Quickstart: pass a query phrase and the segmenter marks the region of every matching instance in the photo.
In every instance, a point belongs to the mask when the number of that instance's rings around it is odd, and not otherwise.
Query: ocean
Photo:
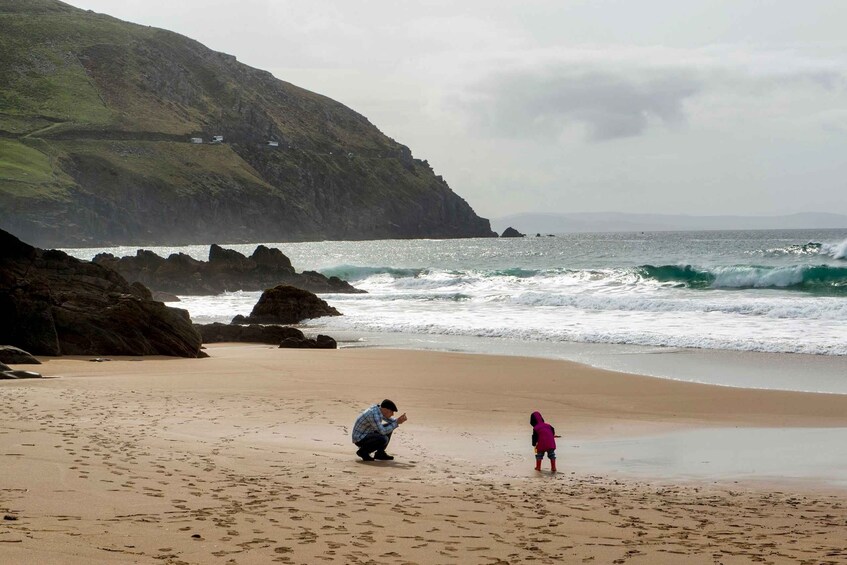
[[[283,250],[298,271],[311,270],[341,277],[368,294],[330,294],[321,296],[345,315],[308,321],[301,326],[307,334],[323,333],[336,337],[344,347],[379,346],[524,355],[571,359],[607,368],[728,385],[847,393],[847,230],[787,230],[562,234],[493,239],[342,241],[263,244]],[[248,314],[262,293],[235,291],[215,296],[186,296],[172,305],[187,309],[196,323],[228,322],[237,314]],[[207,261],[209,245],[177,247],[145,247],[163,256],[179,252]],[[88,260],[101,251],[120,256],[134,254],[138,247],[64,249],[73,256]],[[250,255],[258,244],[219,244]]]

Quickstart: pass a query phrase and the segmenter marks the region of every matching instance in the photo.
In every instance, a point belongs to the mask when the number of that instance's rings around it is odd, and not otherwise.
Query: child
[[[532,444],[535,448],[536,465],[534,470],[541,471],[541,463],[546,452],[551,463],[551,472],[556,473],[556,456],[555,452],[556,446],[555,437],[556,437],[554,428],[550,424],[546,423],[539,412],[536,411],[531,414],[530,423],[533,427]]]

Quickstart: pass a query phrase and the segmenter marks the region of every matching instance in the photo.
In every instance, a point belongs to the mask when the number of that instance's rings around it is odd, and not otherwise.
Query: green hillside
[[[410,150],[384,135],[364,117],[337,102],[279,80],[268,73],[238,63],[234,57],[209,50],[197,42],[168,31],[123,22],[108,16],[77,9],[55,0],[0,0],[0,91],[0,226],[37,245],[136,244],[409,237],[459,237],[492,235],[488,225],[423,162],[412,157]],[[224,136],[221,144],[209,144],[214,135]]]

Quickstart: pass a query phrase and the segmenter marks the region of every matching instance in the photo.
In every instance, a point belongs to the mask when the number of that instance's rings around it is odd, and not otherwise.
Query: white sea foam
[[[261,296],[261,292],[251,292],[237,291],[235,292],[226,292],[219,295],[207,296],[181,296],[179,302],[166,303],[171,306],[188,310],[193,322],[203,324],[216,322],[229,323],[235,315],[249,315],[253,307]]]
[[[800,284],[804,279],[805,266],[795,266],[778,269],[751,267],[722,267],[714,269],[715,279],[713,286],[717,288],[756,288],[787,287]]]
[[[847,355],[847,300],[837,297],[804,297],[800,300],[790,292],[771,290],[751,290],[744,292],[712,292],[682,288],[664,288],[661,283],[641,280],[630,271],[553,272],[524,277],[432,270],[404,277],[379,272],[357,282],[368,294],[336,294],[323,297],[346,315],[307,322],[320,331],[351,330],[491,337],[530,341],[603,343],[833,355]],[[232,292],[216,296],[184,297],[176,306],[188,309],[197,323],[228,322],[237,314],[248,314],[261,294],[257,292]],[[768,280],[748,269],[736,284],[752,286],[751,280]],[[793,269],[783,269],[779,283],[794,280],[784,275]],[[722,275],[730,279],[739,273],[728,268]]]
[[[344,317],[311,321],[309,326],[328,331],[335,329],[505,338],[515,340],[555,342],[565,341],[734,350],[832,355],[847,355],[847,341],[833,342],[833,332],[838,331],[838,324],[822,324],[797,339],[798,327],[790,320],[785,321],[761,320],[757,323],[743,323],[730,317],[708,323],[709,334],[703,333],[702,319],[698,316],[676,313],[672,316],[634,316],[608,312],[589,316],[575,309],[557,313],[546,312],[536,313],[532,320],[527,320],[518,312],[493,311],[486,313],[474,312],[469,316],[457,312],[449,318],[419,309],[404,316],[395,316],[389,311],[371,308],[366,311],[347,310]]]
[[[847,259],[847,239],[837,244],[822,244],[822,252],[836,259]]]
[[[369,294],[321,296],[345,315],[308,321],[305,327],[328,333],[341,330],[494,337],[538,343],[585,342],[847,356],[847,241],[842,233],[820,232],[718,232],[689,234],[577,234],[551,238],[527,238],[520,240],[444,240],[432,241],[324,242],[265,245],[282,249],[298,270],[317,270],[347,279]],[[217,296],[187,297],[172,305],[187,309],[196,323],[229,322],[236,314],[249,314],[261,293],[235,292]],[[151,248],[162,256],[180,252],[205,260],[209,246],[191,246],[182,248]],[[69,252],[87,259],[104,250],[120,255],[134,254],[134,247]],[[224,246],[249,255],[257,244]]]

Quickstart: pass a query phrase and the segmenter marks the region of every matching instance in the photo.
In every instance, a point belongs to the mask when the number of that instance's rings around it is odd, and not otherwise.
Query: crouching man
[[[363,461],[386,460],[394,460],[393,456],[387,454],[385,450],[395,429],[407,420],[405,413],[395,419],[393,415],[397,412],[397,407],[391,400],[385,399],[378,405],[374,405],[364,410],[355,421],[352,432],[352,441],[359,448],[356,453]]]

